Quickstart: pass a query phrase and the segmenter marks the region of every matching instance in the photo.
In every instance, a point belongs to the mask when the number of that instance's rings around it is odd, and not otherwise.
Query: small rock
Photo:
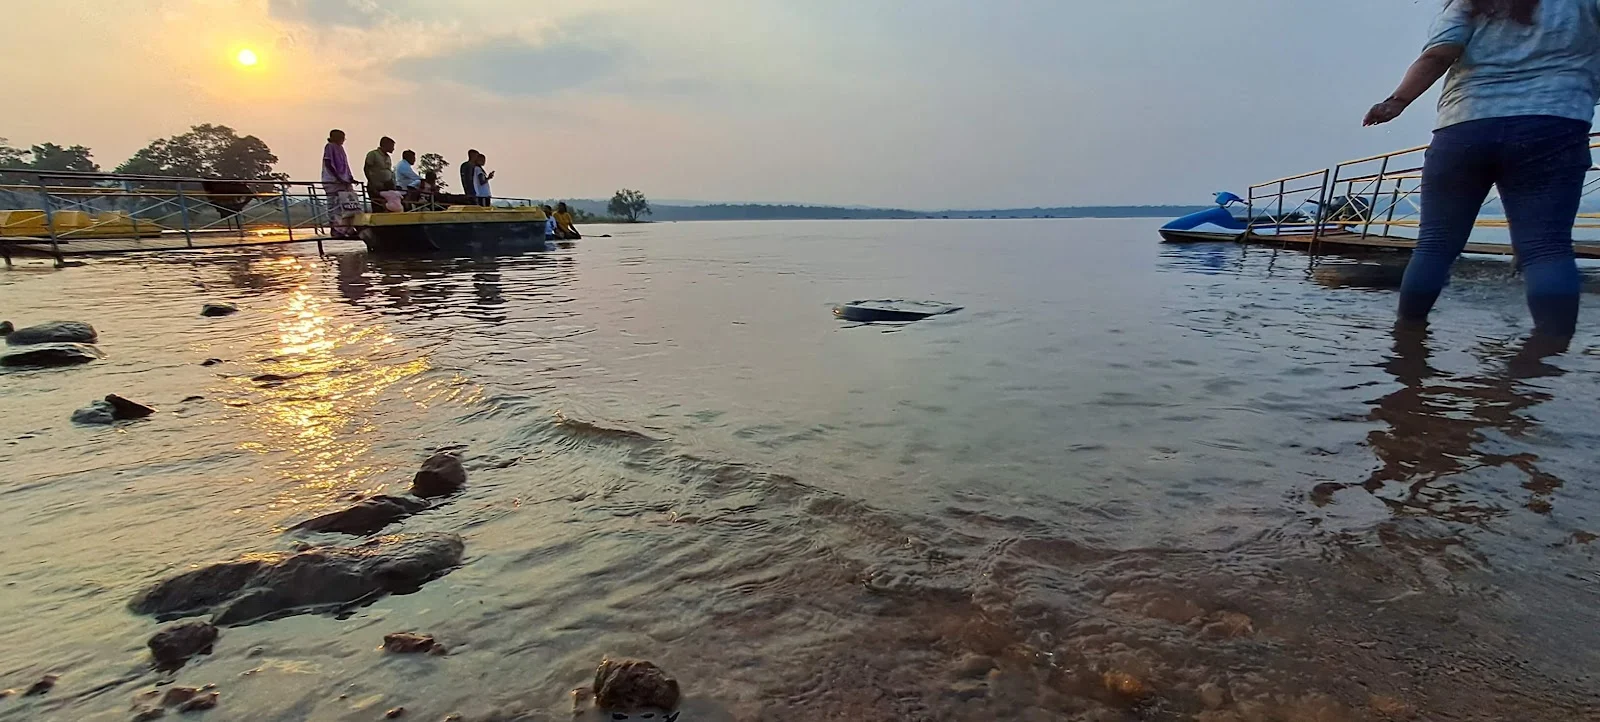
[[[431,635],[411,633],[387,633],[384,638],[383,647],[386,651],[403,654],[430,652],[435,646],[435,639]]]
[[[449,648],[445,645],[436,643],[426,652],[431,656],[447,656],[449,653]]]
[[[292,531],[335,532],[358,536],[371,534],[427,508],[429,503],[420,499],[380,495],[360,502],[349,508],[312,518],[293,527]]]
[[[239,308],[236,304],[225,302],[209,302],[204,304],[201,311],[201,315],[207,317],[214,317],[230,315],[237,312]]]
[[[56,321],[14,330],[6,336],[6,343],[12,345],[22,345],[52,343],[94,343],[97,339],[97,333],[93,327],[87,323],[72,321]]]
[[[0,691],[0,699],[4,699],[14,695],[17,693],[15,689],[5,689]]]
[[[441,722],[463,722],[464,718],[460,713],[451,713],[446,716]]]
[[[73,423],[89,425],[110,425],[116,421],[115,410],[108,402],[98,400],[93,402],[88,406],[75,410],[70,418]]]
[[[10,334],[16,329],[11,321],[0,321],[0,336],[5,336]]]
[[[386,719],[395,719],[404,715],[406,710],[403,706],[397,707],[388,710],[384,715]]]
[[[410,491],[412,495],[426,499],[451,495],[459,491],[466,483],[466,473],[459,458],[451,452],[439,452],[428,458],[414,477]]]
[[[53,689],[59,679],[59,675],[53,674],[45,674],[23,692],[21,696],[39,696],[45,694]]]
[[[608,658],[603,660],[597,669],[593,686],[596,704],[605,711],[629,713],[635,710],[652,709],[667,711],[675,710],[681,697],[678,681],[667,676],[661,668],[651,662],[638,660],[612,660]]]
[[[148,417],[155,413],[155,409],[114,394],[105,396],[104,401],[113,407],[115,418],[119,420],[128,420]]]
[[[207,367],[217,365],[225,362],[224,360],[219,358],[208,358],[200,364]]]
[[[1129,700],[1138,700],[1148,696],[1149,692],[1143,682],[1133,675],[1119,671],[1110,671],[1103,674],[1102,680],[1106,690],[1119,697]]]
[[[161,667],[180,667],[196,654],[209,654],[218,634],[217,628],[209,623],[201,621],[189,621],[176,624],[159,631],[149,640],[148,645],[155,660]]]
[[[995,660],[990,657],[978,655],[970,655],[959,661],[954,669],[955,674],[961,677],[983,677],[996,667]]]
[[[257,376],[250,379],[254,382],[265,384],[276,384],[295,379],[305,375],[301,373],[282,375],[269,373]]]
[[[92,345],[77,343],[41,343],[0,355],[0,366],[23,367],[27,366],[48,367],[56,367],[83,364],[104,358],[104,354]]]
[[[220,698],[220,694],[215,691],[201,693],[178,706],[179,713],[185,713],[212,709],[216,707]]]
[[[180,705],[189,701],[201,693],[200,689],[192,687],[173,687],[168,689],[162,697],[161,704],[164,706],[173,706]]]
[[[166,713],[165,709],[161,707],[151,706],[142,706],[137,708],[135,713],[132,718],[132,722],[149,722],[164,717]]]
[[[257,646],[251,648],[247,653],[247,657],[253,658],[262,656],[266,651],[265,647]]]
[[[189,396],[182,399],[180,403],[187,403],[199,401],[206,399],[204,396],[194,395],[196,396]]]
[[[1200,685],[1197,690],[1201,702],[1208,710],[1217,710],[1226,704],[1226,692],[1220,685],[1208,682]]]

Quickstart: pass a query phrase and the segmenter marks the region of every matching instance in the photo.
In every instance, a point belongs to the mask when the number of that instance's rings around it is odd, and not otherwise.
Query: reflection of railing
[[[1273,227],[1276,234],[1282,235],[1285,229],[1311,237],[1311,250],[1316,250],[1318,240],[1332,233],[1365,241],[1371,236],[1387,240],[1413,241],[1420,225],[1423,163],[1428,146],[1424,145],[1339,163],[1331,168],[1252,185],[1247,200],[1252,230]],[[1574,229],[1600,230],[1600,213],[1580,213]],[[1475,228],[1504,228],[1508,225],[1501,214],[1487,213],[1477,221]],[[1600,187],[1600,167],[1592,167],[1582,195],[1588,200]],[[1498,191],[1492,191],[1483,206],[1486,210],[1498,204]],[[1298,213],[1307,219],[1302,223],[1291,224],[1285,221],[1285,209],[1292,219]],[[1277,208],[1276,215],[1257,220],[1256,211]],[[1600,132],[1590,135],[1591,149],[1600,147]],[[1315,213],[1305,212],[1314,207]],[[1320,178],[1320,189],[1315,183]]]

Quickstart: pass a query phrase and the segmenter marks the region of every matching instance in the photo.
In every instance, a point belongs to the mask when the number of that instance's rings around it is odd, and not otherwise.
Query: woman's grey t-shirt
[[[1470,0],[1451,0],[1435,25],[1427,49],[1447,44],[1464,46],[1464,55],[1449,72],[1440,102],[1436,129],[1484,118],[1537,115],[1562,117],[1592,122],[1600,92],[1600,0],[1541,0],[1533,26],[1507,19],[1472,17]]]

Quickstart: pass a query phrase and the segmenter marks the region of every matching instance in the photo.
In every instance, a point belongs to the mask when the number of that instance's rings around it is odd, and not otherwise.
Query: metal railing
[[[1414,241],[1420,225],[1424,158],[1429,146],[1424,145],[1346,161],[1329,168],[1252,185],[1246,200],[1250,218],[1246,234],[1271,227],[1278,236],[1287,231],[1311,236],[1310,249],[1315,252],[1321,239],[1331,233],[1357,235],[1364,241],[1370,237]],[[1508,227],[1502,213],[1496,212],[1500,200],[1497,188],[1488,195],[1475,228],[1498,229]],[[1600,230],[1600,213],[1580,213],[1573,227],[1580,230]],[[1582,194],[1586,200],[1600,191],[1600,166],[1592,166]],[[1590,135],[1590,149],[1600,148],[1600,131]],[[1258,211],[1276,209],[1276,214],[1258,217]],[[1286,222],[1303,216],[1304,222]]]

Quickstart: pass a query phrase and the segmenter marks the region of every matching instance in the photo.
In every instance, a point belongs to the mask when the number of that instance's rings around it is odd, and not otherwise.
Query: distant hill
[[[1070,207],[921,211],[879,208],[765,204],[721,204],[687,205],[652,204],[654,212],[648,219],[659,222],[682,221],[741,220],[841,220],[924,219],[1109,218],[1151,217],[1160,218],[1174,218],[1204,209],[1210,206],[1147,205],[1139,206],[1074,206]],[[570,200],[568,204],[577,209],[603,216],[608,214],[606,200]]]

